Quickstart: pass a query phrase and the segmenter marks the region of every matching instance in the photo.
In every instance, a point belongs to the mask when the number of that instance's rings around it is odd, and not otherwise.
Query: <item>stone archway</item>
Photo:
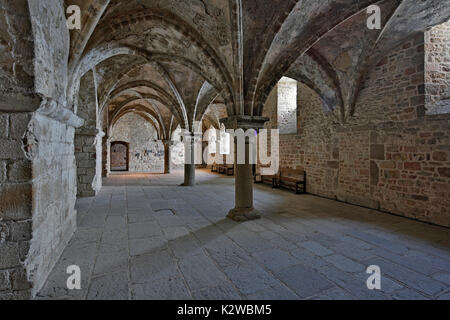
[[[129,171],[129,144],[125,142],[117,141],[111,143],[111,161],[110,168],[111,172]]]

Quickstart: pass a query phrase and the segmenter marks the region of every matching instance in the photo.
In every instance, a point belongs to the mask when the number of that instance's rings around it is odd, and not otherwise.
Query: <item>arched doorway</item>
[[[129,144],[125,142],[115,141],[117,142],[112,142],[111,147],[111,170],[112,172],[116,171],[128,171],[129,169]]]

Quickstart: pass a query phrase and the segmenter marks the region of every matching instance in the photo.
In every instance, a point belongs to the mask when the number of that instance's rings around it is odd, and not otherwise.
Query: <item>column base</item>
[[[237,222],[243,222],[247,221],[254,220],[261,218],[258,211],[253,208],[234,208],[228,213],[227,218]]]
[[[199,185],[197,183],[191,184],[187,184],[183,183],[178,186],[185,187],[191,187]]]

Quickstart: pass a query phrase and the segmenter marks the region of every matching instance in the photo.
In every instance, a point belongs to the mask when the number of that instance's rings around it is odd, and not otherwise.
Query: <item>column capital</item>
[[[203,133],[201,132],[197,132],[185,131],[181,133],[180,136],[187,137],[199,137],[203,135]]]
[[[162,143],[166,146],[170,146],[174,145],[174,141],[170,140],[161,140]]]
[[[43,98],[41,102],[40,106],[37,111],[39,114],[53,119],[74,128],[78,128],[82,127],[85,123],[85,121],[73,112],[65,105],[63,105],[58,101],[51,98]]]
[[[186,131],[182,133],[181,132],[180,136],[183,137],[183,142],[190,141],[191,143],[195,143],[202,140],[203,138],[203,133],[201,132],[194,132]],[[189,139],[191,140],[186,140]]]
[[[104,131],[101,129],[97,128],[97,135],[101,137],[102,138],[106,135]]]
[[[220,119],[220,123],[224,124],[227,129],[241,129],[245,130],[252,129],[258,130],[264,128],[264,124],[270,120],[268,117],[255,116],[239,115],[235,115],[227,118]]]

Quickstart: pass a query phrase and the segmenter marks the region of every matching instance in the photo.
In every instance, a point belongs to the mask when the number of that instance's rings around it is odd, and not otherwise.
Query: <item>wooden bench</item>
[[[274,188],[278,187],[279,171],[277,174],[273,175],[262,175],[261,172],[261,168],[270,168],[270,166],[260,166],[256,168],[256,173],[254,177],[255,184],[256,183],[258,183],[271,184],[273,188]]]
[[[302,194],[306,193],[306,171],[302,168],[293,169],[289,168],[281,168],[279,177],[277,181],[277,186],[295,190],[296,194]]]
[[[230,176],[234,175],[234,165],[232,164],[227,164],[223,165],[218,165],[218,172],[222,174],[226,174],[226,175]]]
[[[214,164],[212,164],[211,168],[211,172],[218,172],[218,166],[215,162]]]

